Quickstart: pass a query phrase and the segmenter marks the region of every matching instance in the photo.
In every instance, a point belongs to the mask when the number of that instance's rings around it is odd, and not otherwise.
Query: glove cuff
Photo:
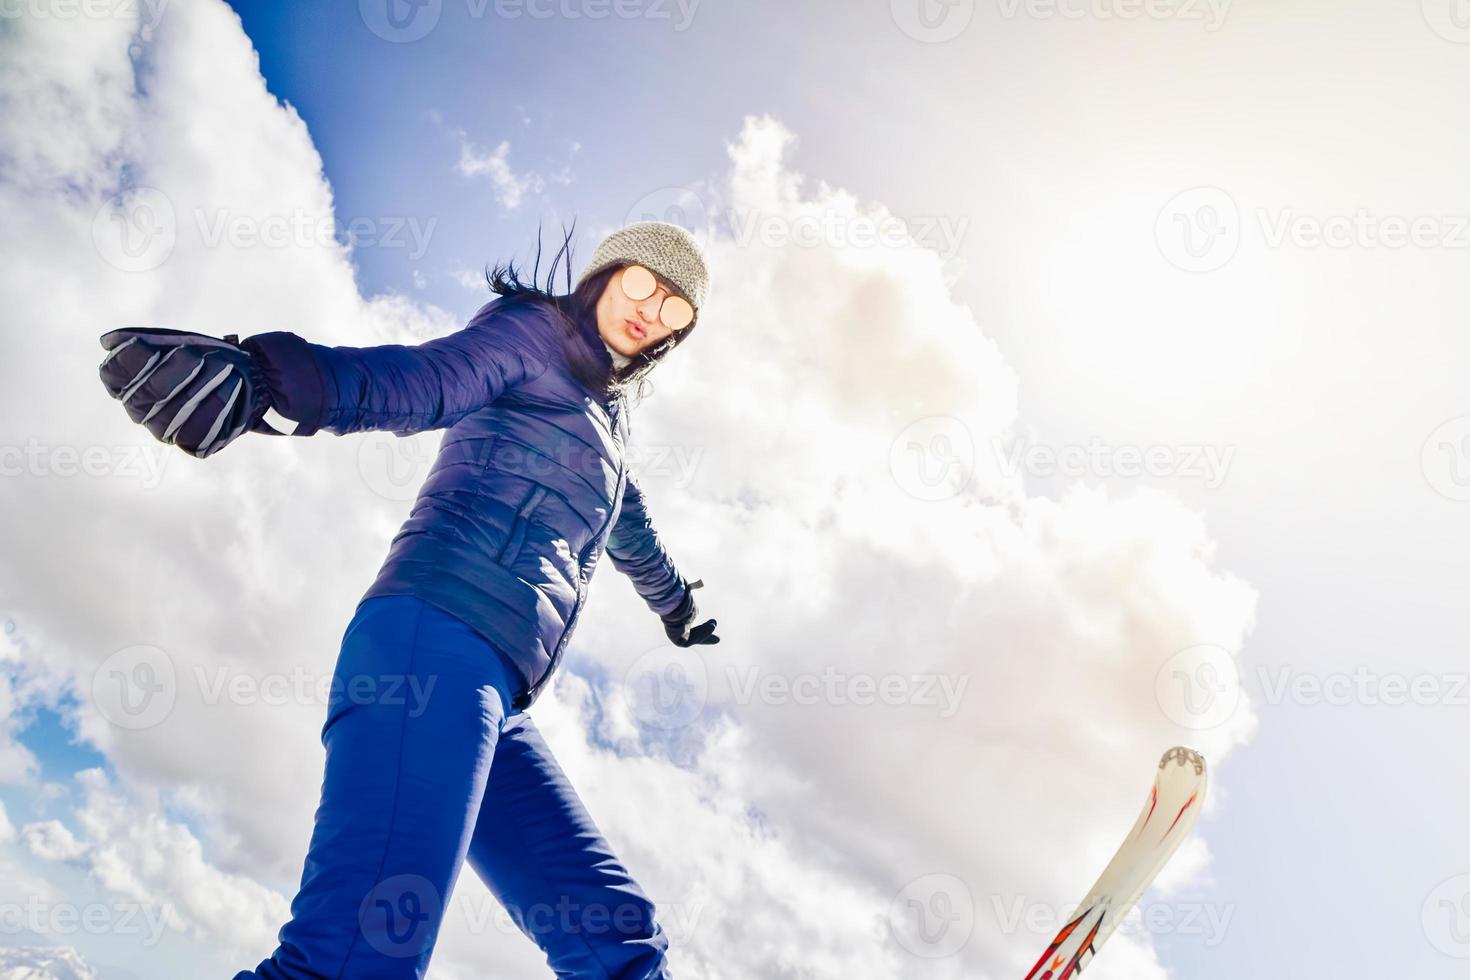
[[[272,431],[287,435],[310,436],[317,432],[325,418],[327,400],[325,386],[309,344],[297,335],[283,330],[251,336],[238,344],[251,355],[251,362],[269,396],[270,412],[256,427],[256,431]]]
[[[698,611],[693,595],[693,590],[704,586],[702,580],[686,583],[684,595],[678,607],[674,610],[660,619],[668,626],[681,627],[697,617]]]

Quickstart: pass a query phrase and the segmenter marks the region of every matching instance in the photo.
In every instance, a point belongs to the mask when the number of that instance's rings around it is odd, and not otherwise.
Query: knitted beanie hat
[[[629,224],[607,236],[596,248],[589,262],[577,279],[577,287],[589,277],[611,265],[620,264],[636,264],[643,265],[669,281],[693,306],[697,315],[707,299],[709,288],[709,274],[703,250],[692,234],[681,226],[663,221],[641,221]]]

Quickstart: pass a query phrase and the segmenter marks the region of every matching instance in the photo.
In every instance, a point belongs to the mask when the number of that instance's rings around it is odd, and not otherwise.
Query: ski
[[[1153,788],[1130,834],[1081,903],[1077,915],[1062,929],[1024,980],[1068,980],[1083,971],[1179,847],[1191,829],[1204,802],[1208,779],[1205,759],[1197,752],[1182,745],[1169,749],[1161,759]]]

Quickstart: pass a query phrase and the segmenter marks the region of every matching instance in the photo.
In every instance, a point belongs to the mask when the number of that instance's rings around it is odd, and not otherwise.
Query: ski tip
[[[1180,745],[1171,748],[1164,753],[1159,764],[1159,769],[1163,770],[1172,765],[1182,767],[1187,766],[1192,767],[1197,775],[1204,775],[1208,765],[1203,755],[1197,751],[1187,746]]]

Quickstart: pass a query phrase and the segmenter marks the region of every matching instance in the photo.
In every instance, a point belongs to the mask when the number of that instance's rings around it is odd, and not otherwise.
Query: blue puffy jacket
[[[379,595],[415,595],[458,617],[511,657],[527,686],[514,708],[532,704],[558,665],[585,602],[589,579],[604,549],[652,610],[664,617],[684,607],[690,588],[666,553],[624,460],[629,429],[622,397],[605,400],[589,392],[572,374],[554,315],[538,301],[510,301],[502,297],[485,304],[461,331],[414,346],[325,347],[284,331],[255,335],[242,342],[262,366],[276,411],[299,424],[294,435],[388,430],[402,436],[438,428],[448,430],[409,517],[391,543],[387,559],[362,600]]]

